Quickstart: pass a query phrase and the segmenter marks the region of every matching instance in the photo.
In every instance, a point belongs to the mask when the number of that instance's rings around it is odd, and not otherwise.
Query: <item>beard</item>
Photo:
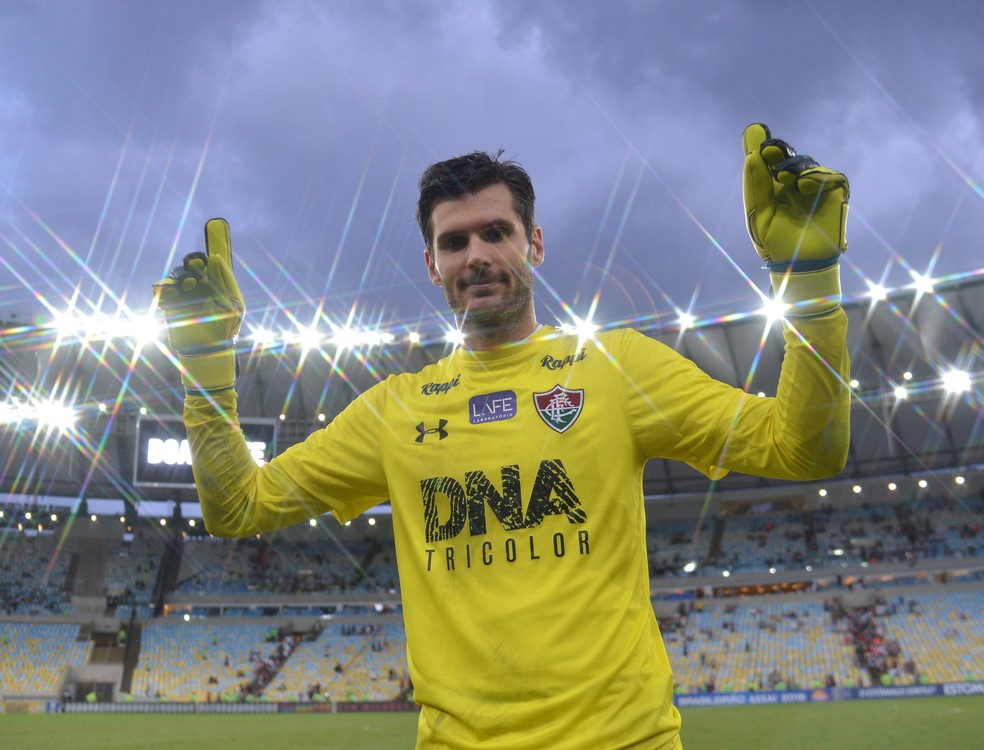
[[[533,305],[533,288],[534,276],[528,253],[527,260],[512,268],[493,271],[479,270],[462,277],[455,283],[443,285],[444,295],[463,332],[478,332],[511,327],[523,322]],[[471,296],[465,295],[475,284],[495,283],[487,295],[473,290]]]

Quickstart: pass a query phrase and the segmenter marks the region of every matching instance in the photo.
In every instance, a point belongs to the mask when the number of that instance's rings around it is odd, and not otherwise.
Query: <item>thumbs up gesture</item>
[[[232,270],[231,234],[229,225],[223,218],[210,219],[205,225],[205,252],[194,252],[184,257],[182,265],[177,267],[165,278],[154,284],[155,299],[165,318],[171,348],[177,356],[183,382],[188,394],[212,393],[234,387],[236,375],[235,347],[245,312],[243,297]]]

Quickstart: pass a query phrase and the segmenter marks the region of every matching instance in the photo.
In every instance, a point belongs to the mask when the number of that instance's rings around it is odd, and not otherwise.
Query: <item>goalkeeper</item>
[[[586,342],[536,320],[533,269],[545,261],[544,239],[534,215],[534,189],[524,169],[480,151],[434,164],[421,175],[418,214],[428,278],[442,290],[465,338],[462,348],[417,372],[391,376],[362,394],[328,425],[259,468],[248,452],[237,422],[235,346],[245,307],[233,274],[229,226],[218,218],[206,224],[206,253],[194,253],[155,287],[185,388],[184,415],[206,527],[214,535],[245,538],[332,512],[342,522],[390,499],[411,674],[420,711],[418,749],[581,750],[681,748],[680,717],[673,704],[673,677],[650,600],[642,479],[645,462],[654,458],[684,461],[714,479],[734,471],[781,479],[816,480],[842,470],[850,437],[846,316],[840,306],[838,258],[846,248],[847,179],[819,165],[755,123],[743,134],[745,220],[753,244],[770,271],[774,291],[786,301],[785,355],[776,398],[758,398],[711,378],[673,350],[631,329],[610,330]]]

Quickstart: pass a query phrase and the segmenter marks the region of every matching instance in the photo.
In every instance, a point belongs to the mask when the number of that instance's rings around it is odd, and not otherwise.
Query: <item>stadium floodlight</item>
[[[334,328],[333,333],[329,340],[338,350],[354,349],[360,345],[363,341],[363,334],[356,330],[347,326],[339,328]]]
[[[954,478],[954,482],[959,485],[963,485],[965,483],[965,479],[966,478],[961,475],[959,475]]]
[[[686,563],[683,568],[684,572],[691,573],[695,571],[697,567],[697,562],[692,560]]]
[[[932,292],[934,287],[932,278],[930,276],[921,274],[916,272],[912,272],[911,275],[913,279],[912,287],[920,294],[927,294]]]
[[[464,342],[464,336],[462,332],[454,328],[449,328],[446,332],[444,337],[447,342],[455,346],[461,346]]]
[[[259,327],[251,327],[250,339],[251,338],[255,347],[264,348],[271,346],[275,343],[277,337],[275,332],[270,329]]]
[[[315,325],[308,327],[299,327],[295,335],[295,341],[305,351],[318,348],[322,339],[321,335],[317,330]]]
[[[68,317],[60,322],[59,329],[65,335],[73,334],[82,338],[90,340],[98,340],[112,338],[113,333],[116,329],[116,324],[110,321],[108,317],[100,312],[95,312],[89,315],[67,312]]]
[[[370,526],[374,526],[376,523],[376,519],[371,517],[369,518],[368,519],[368,523]]]
[[[33,417],[37,420],[39,427],[45,427],[65,431],[72,429],[76,425],[77,415],[73,408],[60,401],[50,399],[35,406]]]
[[[913,374],[909,371],[905,371],[903,374],[903,379],[907,381],[911,380],[913,378]]]
[[[826,497],[828,493],[828,492],[825,488],[821,488],[818,492],[819,497]]]
[[[726,578],[730,577],[730,571],[728,570],[723,570],[722,572],[722,576]]]
[[[942,374],[942,381],[944,389],[948,392],[957,394],[971,391],[971,382],[969,373],[961,370],[952,369]]]
[[[165,327],[161,320],[151,311],[150,313],[134,317],[120,328],[120,334],[133,339],[135,344],[135,348],[139,349],[148,344],[158,340],[163,332]]]
[[[579,342],[584,342],[593,339],[599,328],[589,317],[582,319],[576,315],[572,315],[572,322],[561,324],[560,327],[565,333],[577,335]]]
[[[16,403],[2,402],[4,403],[0,403],[0,424],[14,424],[19,421],[20,410]]]
[[[856,494],[860,494],[862,491],[862,487],[859,485],[855,485],[852,487],[852,491]]]
[[[889,482],[887,486],[890,492],[891,491],[895,491],[897,488],[897,484],[894,482]]]
[[[407,339],[410,344],[419,344],[421,340],[420,333],[413,331],[407,334]]]
[[[779,298],[773,298],[765,301],[765,302],[758,312],[762,315],[766,317],[767,321],[770,326],[776,322],[784,319],[786,311],[791,307]]]
[[[365,330],[360,335],[360,343],[369,346],[379,346],[383,344],[383,334],[376,330]]]
[[[23,402],[15,398],[8,402],[0,403],[0,424],[7,424],[20,425],[26,422],[36,423],[39,428],[54,429],[62,432],[71,430],[76,425],[77,415],[73,408],[56,399],[49,399],[42,401],[36,400],[32,403]]]
[[[884,301],[887,299],[888,295],[887,289],[882,285],[878,283],[869,283],[868,295],[872,300],[879,301]]]
[[[907,399],[909,394],[907,388],[904,386],[899,385],[894,388],[894,394],[895,398],[899,401]]]
[[[682,331],[694,328],[696,324],[696,319],[694,315],[689,312],[681,311],[678,318],[678,324],[681,330]]]
[[[857,390],[860,386],[860,381],[856,379],[851,379],[849,382],[850,387],[853,389]]]
[[[73,336],[79,331],[80,325],[78,320],[74,314],[70,311],[65,311],[57,313],[51,323],[51,327],[55,329],[60,337],[68,337]]]
[[[918,482],[918,486],[924,489],[929,486],[928,485],[928,481],[924,479],[920,479]]]

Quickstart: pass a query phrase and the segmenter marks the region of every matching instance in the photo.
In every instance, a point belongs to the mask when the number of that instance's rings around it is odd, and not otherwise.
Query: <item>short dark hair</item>
[[[513,205],[523,224],[528,240],[533,236],[535,195],[529,174],[516,161],[499,161],[501,150],[495,156],[483,151],[477,151],[433,164],[421,175],[418,185],[420,190],[417,212],[417,220],[427,248],[431,250],[433,240],[432,211],[439,202],[473,194],[487,187],[501,183],[505,184],[513,196]]]

